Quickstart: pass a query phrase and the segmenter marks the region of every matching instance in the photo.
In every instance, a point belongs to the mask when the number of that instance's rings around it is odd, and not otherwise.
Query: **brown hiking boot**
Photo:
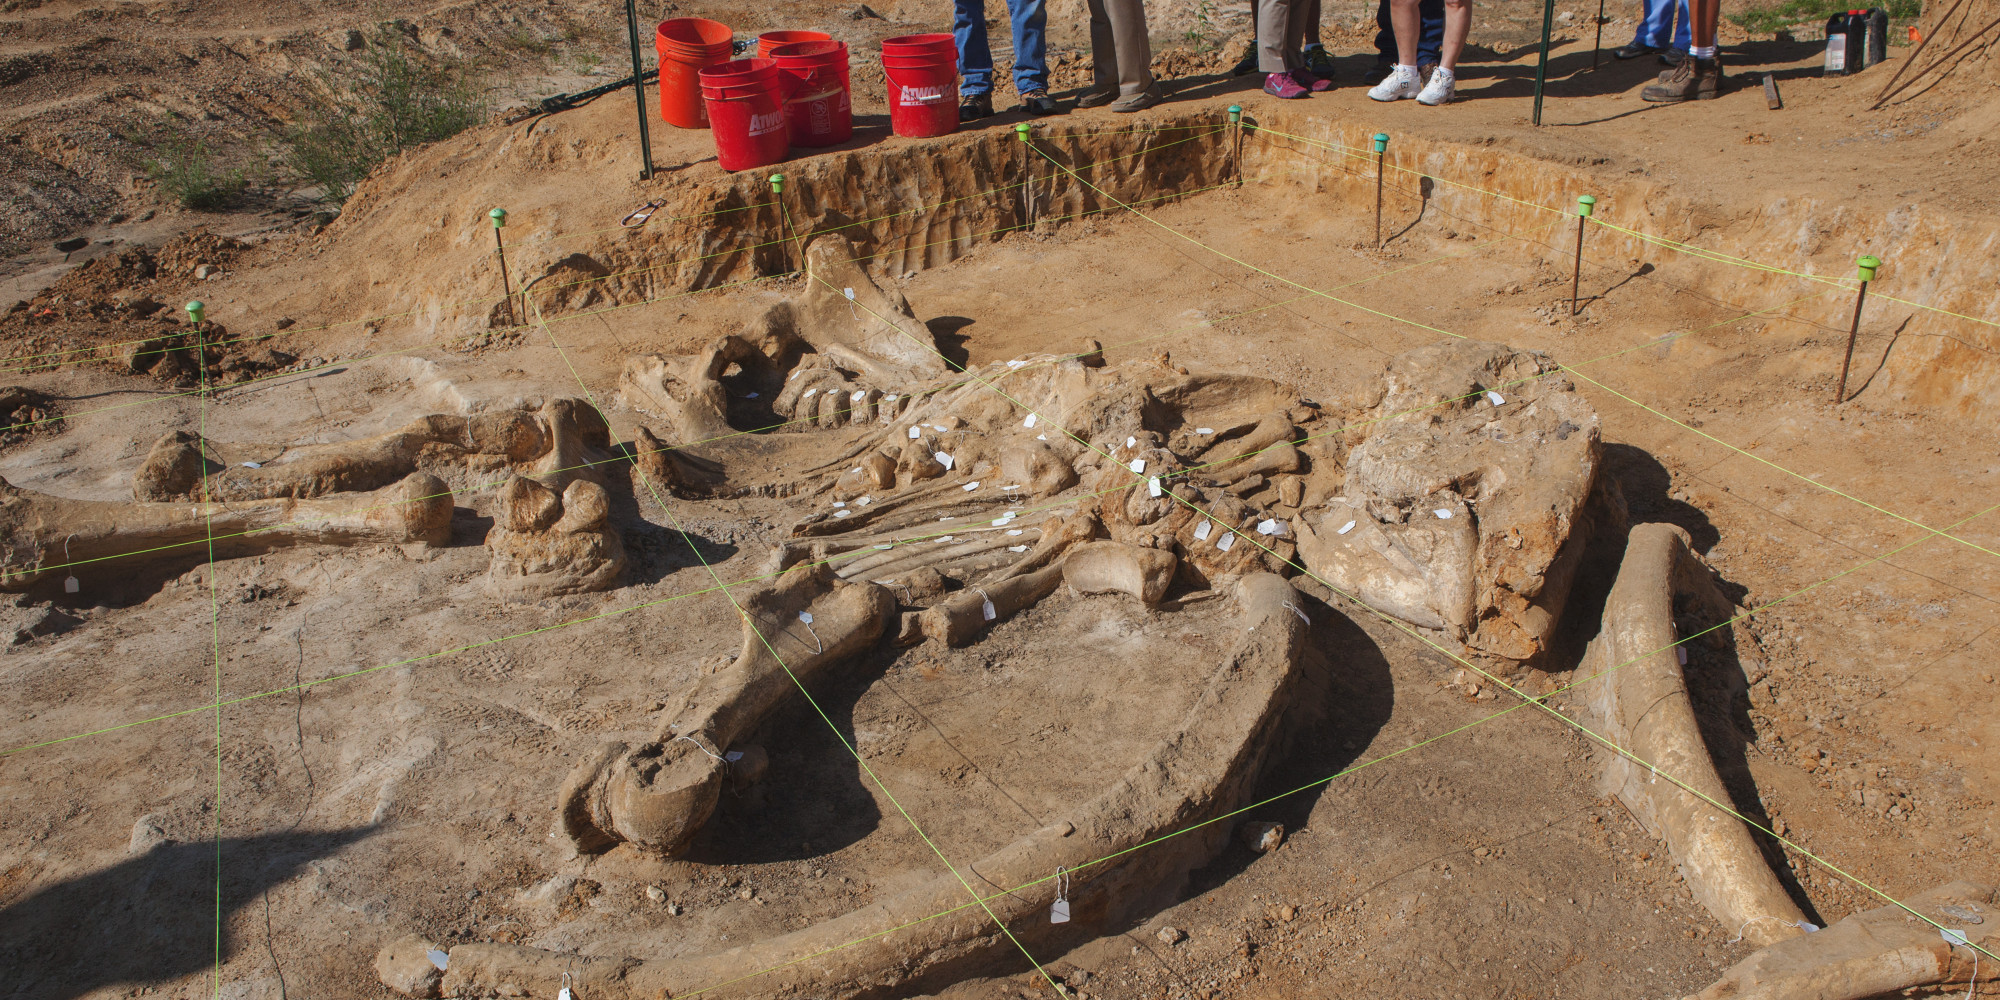
[[[1722,75],[1719,59],[1700,59],[1689,56],[1660,82],[1645,88],[1640,95],[1642,100],[1657,103],[1676,103],[1685,101],[1714,99],[1720,95]]]

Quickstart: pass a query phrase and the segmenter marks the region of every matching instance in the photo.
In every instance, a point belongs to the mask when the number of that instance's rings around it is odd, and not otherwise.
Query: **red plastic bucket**
[[[775,63],[767,59],[744,59],[719,64],[700,71],[703,97],[717,149],[719,165],[726,170],[743,170],[781,162],[787,153],[789,131],[780,94]]]
[[[656,48],[659,58],[659,82],[661,118],[668,123],[683,128],[709,128],[704,99],[700,92],[699,72],[705,67],[730,61],[733,35],[729,27],[713,20],[698,18],[677,18],[660,23],[656,31]]]
[[[934,137],[952,133],[957,127],[957,49],[950,34],[926,34],[892,38],[884,41],[882,60],[887,81],[892,128],[895,134],[907,137]]]
[[[777,66],[780,91],[789,124],[791,145],[811,147],[834,145],[849,140],[852,132],[851,99],[848,53],[845,43],[829,40],[792,42],[772,49],[772,57]]]
[[[764,33],[758,36],[758,58],[773,58],[773,51],[778,47],[799,42],[818,41],[832,41],[832,36],[824,32],[808,30],[779,30]]]

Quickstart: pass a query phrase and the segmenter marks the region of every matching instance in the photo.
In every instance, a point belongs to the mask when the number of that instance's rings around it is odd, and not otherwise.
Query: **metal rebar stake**
[[[1602,37],[1602,31],[1605,20],[1604,15],[1605,1],[1601,0],[1596,20],[1596,39],[1594,45],[1592,67],[1593,72],[1598,69],[1601,55]]]
[[[650,180],[654,173],[654,167],[651,155],[648,114],[644,85],[644,74],[638,28],[635,0],[626,0],[626,9],[628,20],[628,33],[633,73],[633,83],[637,107],[638,131],[642,154],[642,180]]]
[[[1374,246],[1379,250],[1382,246],[1381,223],[1382,219],[1385,151],[1390,137],[1385,133],[1376,133],[1372,138],[1377,159],[1375,213],[1375,235]]]
[[[1579,296],[1581,255],[1586,221],[1592,214],[1596,200],[1594,196],[1586,194],[1578,198],[1578,233],[1576,241],[1572,286],[1571,315],[1577,315],[1580,311],[1580,300]]]
[[[1022,229],[1029,229],[1034,225],[1033,210],[1033,202],[1031,129],[1029,123],[1018,123],[1015,127],[1015,134],[1022,147],[1023,180],[1022,185]]]
[[[489,213],[495,236],[499,271],[503,286],[503,299],[506,305],[509,325],[517,325],[504,252],[504,242],[500,233],[505,224],[507,212],[503,209],[494,208]]]
[[[1228,120],[1233,129],[1233,152],[1231,166],[1236,184],[1240,187],[1242,183],[1241,163],[1243,132],[1241,125],[1242,109],[1241,105],[1232,105],[1227,108]]]
[[[1545,0],[1541,44],[1534,85],[1532,122],[1536,127],[1541,124],[1544,90],[1554,12],[1554,0]]]
[[[1868,285],[1881,265],[1881,260],[1871,255],[1860,257],[1857,261],[1858,276],[1860,281],[1834,401],[1836,405],[1843,402],[1846,398],[1845,391],[1853,350],[1857,337]]]

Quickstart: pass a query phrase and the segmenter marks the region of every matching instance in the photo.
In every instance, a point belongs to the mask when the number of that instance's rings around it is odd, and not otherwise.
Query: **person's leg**
[[[1656,103],[1676,103],[1685,101],[1712,99],[1719,96],[1722,88],[1722,72],[1716,49],[1716,36],[1719,13],[1719,0],[1689,0],[1690,44],[1688,57],[1681,60],[1672,73],[1661,81],[1642,90],[1640,99]]]
[[[1156,102],[1158,98],[1156,83],[1150,71],[1150,42],[1148,37],[1143,0],[1097,0],[1103,5],[1109,21],[1109,29],[1114,38],[1117,83],[1121,98],[1120,105],[1135,110]],[[1134,107],[1131,100],[1150,94],[1153,100],[1140,102]]]
[[[1116,37],[1107,4],[1118,0],[1087,0],[1090,17],[1090,32],[1093,66],[1093,87],[1078,104],[1082,107],[1099,106],[1115,98],[1119,89]]]
[[[1391,0],[1391,15],[1394,26],[1398,66],[1414,67],[1417,62],[1417,49],[1420,27],[1420,16],[1418,10],[1418,0]]]
[[[1667,8],[1673,17],[1675,25],[1671,35],[1672,47],[1686,52],[1692,44],[1691,16],[1687,0],[1658,0],[1661,6]],[[1664,39],[1668,37],[1668,33],[1663,30],[1660,36]]]
[[[1292,6],[1298,0],[1257,0],[1255,7],[1255,23],[1259,56],[1258,71],[1268,74],[1284,72],[1292,67],[1287,64],[1285,42]]]
[[[1690,51],[1705,49],[1710,50],[1707,58],[1713,58],[1713,50],[1716,45],[1720,4],[1720,0],[1688,0],[1690,39]]]
[[[1304,42],[1312,6],[1309,0],[1291,0],[1287,13],[1285,28],[1284,54],[1288,64],[1287,69],[1297,70],[1306,68],[1303,53]]]
[[[1421,0],[1418,9],[1422,31],[1417,45],[1417,65],[1436,65],[1440,62],[1445,33],[1445,0]]]
[[[1443,36],[1439,62],[1440,67],[1455,74],[1456,65],[1468,35],[1471,10],[1470,0],[1445,0]]]
[[[1321,0],[1311,0],[1307,5],[1307,27],[1304,41],[1306,46],[1322,46],[1321,29]]]
[[[1048,73],[1046,51],[1046,13],[1043,0],[1010,0],[1009,5],[1015,55],[1013,78],[1017,92],[1023,95],[1048,88]]]
[[[1385,64],[1393,64],[1397,58],[1396,38],[1392,13],[1392,0],[1378,0],[1376,19],[1378,30],[1375,39],[1379,62]]]
[[[961,97],[991,93],[992,61],[985,24],[984,0],[955,0],[954,35],[958,51]]]

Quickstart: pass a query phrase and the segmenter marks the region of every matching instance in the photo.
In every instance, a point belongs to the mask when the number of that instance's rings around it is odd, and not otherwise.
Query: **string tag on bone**
[[[1344,535],[1353,529],[1358,521],[1350,520],[1337,531],[1337,534]]]
[[[855,309],[856,296],[853,288],[849,287],[843,289],[845,299],[849,305],[851,315],[859,322],[859,316]]]
[[[1279,538],[1288,537],[1290,533],[1288,523],[1277,519],[1266,519],[1258,524],[1257,529],[1258,533]]]
[[[1027,361],[1018,359],[1007,361],[1007,367],[1011,369],[1018,369],[1026,365]]]
[[[1196,427],[1195,434],[1203,436],[1209,436],[1215,433],[1214,429],[1209,427]]]
[[[1162,495],[1162,490],[1159,477],[1149,477],[1147,482],[1148,496],[1156,498]]]
[[[1146,464],[1144,458],[1136,458],[1131,460],[1129,467],[1131,472],[1136,474],[1144,472]]]
[[[997,619],[997,610],[987,594],[983,589],[976,590],[982,598],[981,608],[983,620],[992,621]]]
[[[1052,924],[1068,923],[1071,918],[1071,909],[1068,897],[1071,887],[1071,878],[1065,866],[1058,866],[1056,874],[1056,897],[1050,909],[1050,920]]]
[[[561,980],[561,986],[557,995],[556,1000],[574,1000],[574,995],[571,986],[571,974],[567,972],[563,972]]]
[[[808,631],[814,638],[816,647],[815,653],[823,653],[823,644],[812,628],[813,617],[809,612],[801,611],[798,615],[798,620],[806,627]]]
[[[1450,519],[1454,516],[1453,511],[1447,508],[1434,509],[1434,514],[1440,519]]]
[[[261,463],[250,461],[241,462],[242,467],[253,469],[261,469]]]
[[[80,592],[80,582],[73,571],[64,579],[64,592],[68,594],[76,594]],[[74,534],[65,537],[65,554],[64,559],[65,563],[70,563],[70,555],[69,544]]]
[[[1216,546],[1219,551],[1228,552],[1233,546],[1235,537],[1235,533],[1224,533],[1217,542]]]
[[[1497,391],[1487,390],[1486,397],[1491,404],[1496,407],[1504,405],[1505,400]]]
[[[1688,662],[1688,655],[1686,647],[1678,644],[1676,648],[1677,657],[1679,665],[1685,667]]]
[[[921,436],[921,431],[920,427],[916,425],[912,425],[908,430],[908,439],[915,440]]]
[[[1208,520],[1203,520],[1194,530],[1193,534],[1196,539],[1204,541],[1208,539],[1213,529],[1213,522]]]
[[[675,742],[682,741],[689,742],[694,745],[702,752],[713,759],[719,762],[727,763],[725,758],[709,750],[697,740],[690,736],[684,735],[680,735],[675,738]]]
[[[961,489],[966,492],[972,492],[977,490],[981,485],[980,481],[973,481],[966,484]]]
[[[1038,422],[1038,415],[1031,412],[1024,418],[1023,426],[1030,429],[1034,428]]]
[[[940,451],[933,454],[934,459],[948,471],[952,469],[955,463],[954,457],[948,453]]]
[[[426,956],[432,965],[440,971],[445,971],[448,963],[448,955],[445,951],[437,949],[429,949]]]
[[[1304,623],[1309,626],[1311,625],[1311,619],[1305,612],[1289,601],[1283,601],[1282,606],[1290,610]]]

